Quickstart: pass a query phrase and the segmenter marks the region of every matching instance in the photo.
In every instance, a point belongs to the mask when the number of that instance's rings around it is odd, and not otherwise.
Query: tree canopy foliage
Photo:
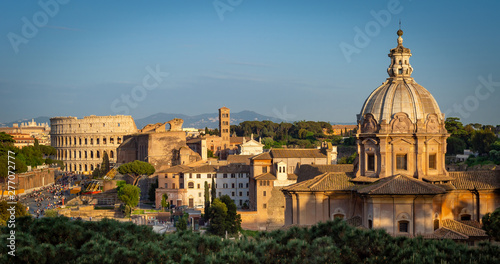
[[[281,122],[283,123],[275,123],[268,120],[262,121],[246,121],[242,122],[238,125],[231,126],[231,131],[235,133],[238,136],[250,137],[252,133],[256,138],[258,137],[262,138],[262,144],[264,144],[266,148],[280,148],[283,146],[297,146],[310,148],[313,147],[320,146],[322,141],[329,141],[337,145],[343,143],[343,137],[336,135],[326,135],[332,132],[332,126],[330,123],[321,121],[298,121],[291,123]]]
[[[127,174],[134,178],[134,182],[133,185],[137,185],[138,180],[141,175],[145,175],[149,176],[155,172],[155,168],[150,164],[146,162],[135,160],[135,161],[123,164],[118,168],[118,172],[122,174]]]
[[[11,212],[7,210],[9,209],[13,206],[15,207],[14,214],[16,218],[24,216],[28,216],[29,214],[27,211],[25,206],[19,202],[18,201],[15,205],[10,205],[5,201],[0,201],[0,226],[6,226],[9,219],[11,215]]]
[[[252,238],[244,237],[238,240],[222,239],[220,237],[192,232],[178,232],[166,235],[160,235],[153,232],[151,227],[105,219],[97,222],[74,220],[62,217],[36,219],[29,217],[17,219],[16,238],[16,257],[8,256],[9,247],[0,247],[0,263],[163,263],[337,263],[500,263],[500,248],[487,242],[473,247],[447,240],[428,240],[420,238],[393,237],[382,230],[363,230],[351,227],[341,220],[320,223],[309,228],[293,227],[286,231],[259,232]],[[0,230],[0,239],[5,242],[10,230],[6,227]]]
[[[118,199],[123,202],[126,206],[125,214],[126,213],[127,214],[131,212],[133,207],[135,207],[138,205],[140,196],[140,188],[136,186],[128,184],[124,184],[118,188]]]
[[[230,234],[236,234],[241,228],[241,216],[237,213],[237,209],[236,205],[232,199],[228,195],[224,195],[219,198],[215,198],[208,209],[205,211],[208,211],[210,221],[210,225],[208,231],[213,234],[221,236],[224,236],[226,231]]]
[[[487,233],[490,236],[497,241],[500,241],[500,208],[497,208],[494,212],[485,214],[482,219],[483,224],[483,228]]]

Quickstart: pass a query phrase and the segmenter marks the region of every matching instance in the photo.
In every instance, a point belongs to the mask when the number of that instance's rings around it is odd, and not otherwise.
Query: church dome
[[[402,37],[403,33],[400,29],[398,32],[398,46],[390,51],[388,55],[391,59],[391,64],[388,69],[389,78],[380,86],[372,92],[365,102],[358,117],[358,121],[363,120],[367,114],[371,114],[378,124],[383,120],[389,122],[393,119],[395,114],[402,112],[408,115],[408,118],[415,124],[419,120],[425,121],[429,114],[436,114],[439,119],[443,121],[443,116],[436,101],[428,90],[416,83],[411,76],[413,69],[409,63],[409,59],[412,55],[410,49],[403,47],[402,42]]]

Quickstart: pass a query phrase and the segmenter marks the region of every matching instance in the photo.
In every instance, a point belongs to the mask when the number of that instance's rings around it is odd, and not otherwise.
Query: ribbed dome
[[[366,114],[371,113],[378,123],[383,120],[390,122],[394,114],[401,112],[406,113],[412,122],[416,123],[418,119],[425,120],[429,114],[436,114],[441,119],[443,118],[441,112],[437,103],[429,91],[415,82],[411,76],[413,69],[409,63],[409,59],[411,56],[411,50],[402,46],[402,31],[398,32],[398,46],[390,51],[391,64],[388,69],[389,78],[379,87],[373,91],[366,100],[358,117],[358,121],[362,120]]]

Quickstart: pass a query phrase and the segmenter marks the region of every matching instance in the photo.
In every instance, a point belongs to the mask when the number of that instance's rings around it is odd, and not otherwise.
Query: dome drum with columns
[[[404,47],[402,38],[403,32],[398,30],[398,44],[396,48],[392,49],[388,55],[391,59],[391,63],[388,69],[389,78],[380,86],[372,92],[365,102],[360,113],[357,117],[358,124],[357,143],[359,156],[356,171],[356,176],[363,176],[381,178],[401,174],[420,179],[431,177],[444,177],[448,176],[445,165],[446,140],[448,135],[444,125],[444,115],[440,110],[437,103],[429,91],[415,82],[411,76],[413,69],[408,61],[412,55],[410,49]]]

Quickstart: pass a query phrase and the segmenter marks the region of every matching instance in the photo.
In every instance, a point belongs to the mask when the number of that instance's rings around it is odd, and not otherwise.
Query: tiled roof
[[[193,139],[188,139],[186,142],[186,144],[192,144],[199,143],[201,142],[201,138],[191,138]]]
[[[290,180],[297,180],[298,176],[296,174],[290,173],[292,174],[287,174],[287,179]]]
[[[184,165],[177,165],[172,167],[171,167],[161,171],[158,172],[161,173],[176,173],[185,172],[191,170],[192,168],[188,166]]]
[[[450,182],[455,186],[456,189],[463,190],[473,190],[471,189],[483,190],[500,189],[500,171],[496,170],[494,171],[469,171],[449,172],[449,175],[455,179]]]
[[[255,180],[275,180],[277,179],[276,176],[270,173],[265,173],[254,177]]]
[[[231,164],[236,163],[240,163],[248,165],[250,165],[250,158],[254,156],[255,155],[228,155],[227,158],[227,162]]]
[[[367,182],[372,183],[380,179],[378,178],[369,177],[363,176],[358,176],[354,178],[349,181],[356,182],[366,183]]]
[[[230,143],[233,144],[242,144],[243,142],[243,138],[245,138],[246,141],[250,140],[249,139],[248,137],[230,137]]]
[[[358,192],[361,193],[376,195],[391,194],[399,194],[403,195],[407,194],[411,195],[420,194],[438,194],[446,192],[443,188],[406,176],[398,174],[390,177],[383,178],[379,180],[373,184],[359,190]]]
[[[253,160],[271,160],[272,158],[269,152],[266,152],[262,153],[258,155],[251,158]]]
[[[298,174],[298,179],[297,181],[299,182],[311,179],[321,174],[328,172],[352,172],[353,170],[353,165],[351,164],[347,164],[325,165],[317,165],[303,164],[305,165],[301,165],[298,171],[297,176]]]
[[[326,158],[326,154],[325,156],[319,149],[271,149],[271,154],[273,158]]]
[[[449,176],[443,175],[438,175],[436,176],[428,176],[421,178],[424,180],[429,182],[444,181],[450,181],[454,179],[454,178]]]
[[[466,240],[470,238],[466,235],[456,231],[449,229],[445,227],[442,227],[434,231],[434,232],[429,238],[438,239],[442,239],[461,240]]]
[[[218,172],[221,173],[243,173],[241,172],[249,173],[250,171],[250,166],[248,165],[232,164],[228,164],[230,165],[219,167]]]
[[[184,172],[188,173],[210,173],[217,172],[217,170],[219,166],[215,165],[204,165],[200,166],[191,168],[191,170],[187,171]]]
[[[484,230],[462,223],[461,222],[450,219],[446,219],[442,221],[442,227],[444,227],[456,232],[466,235],[470,237],[488,237],[488,236]]]
[[[482,225],[478,221],[470,220],[458,220],[458,222],[474,227],[480,229],[482,229]]]
[[[338,172],[336,173],[328,172],[317,176],[312,179],[296,183],[283,188],[283,190],[288,191],[332,191],[353,190],[357,187],[355,184],[349,181],[350,177],[346,173]]]

